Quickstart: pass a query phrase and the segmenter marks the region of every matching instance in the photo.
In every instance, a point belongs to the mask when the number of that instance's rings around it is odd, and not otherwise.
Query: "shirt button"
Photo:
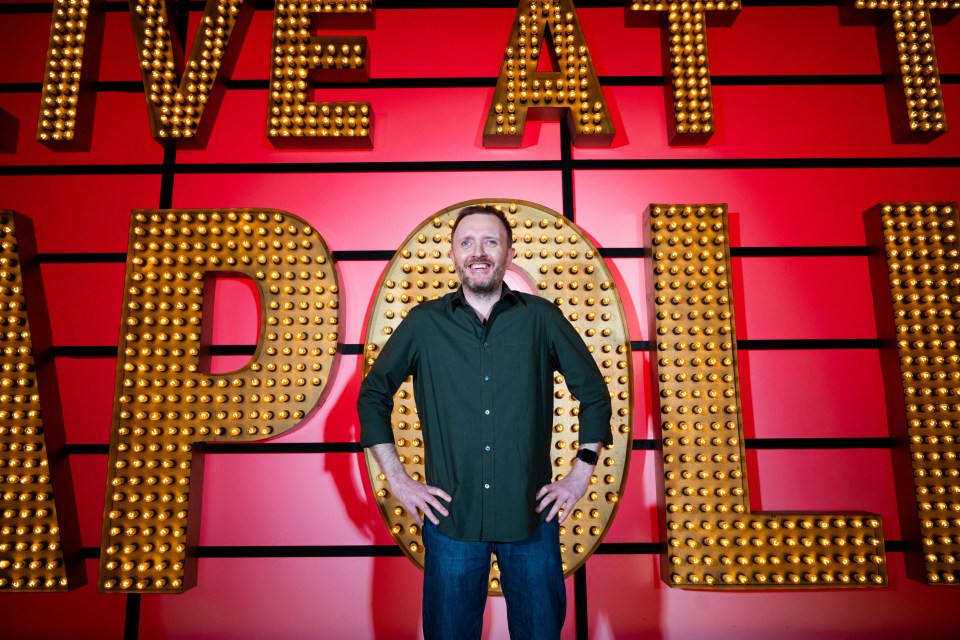
[[[485,484],[484,487],[486,489],[490,489],[490,484]]]
[[[484,345],[485,348],[489,348],[489,343],[487,342],[485,342]]]
[[[486,446],[485,447],[485,451],[490,451],[491,449],[492,448],[488,445]]]
[[[489,381],[489,375],[485,375],[484,378],[485,381]]]
[[[489,415],[490,414],[490,410],[488,409],[484,411],[485,415]]]

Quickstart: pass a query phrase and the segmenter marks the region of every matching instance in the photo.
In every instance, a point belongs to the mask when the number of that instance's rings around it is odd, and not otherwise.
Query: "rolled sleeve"
[[[394,331],[362,383],[357,402],[357,406],[360,423],[360,443],[362,447],[394,442],[391,420],[394,394],[406,378],[415,372],[417,360],[416,323],[415,314],[411,313]]]
[[[555,312],[551,314],[551,354],[555,361],[556,369],[563,375],[569,390],[579,402],[579,441],[584,443],[601,442],[609,444],[613,441],[610,426],[612,414],[610,394],[602,375],[592,355],[581,337],[558,309],[554,308]]]

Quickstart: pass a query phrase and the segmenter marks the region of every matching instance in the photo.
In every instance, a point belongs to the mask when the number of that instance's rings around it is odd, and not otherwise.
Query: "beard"
[[[470,265],[466,265],[464,269],[459,269],[457,274],[463,287],[473,293],[483,295],[488,295],[494,293],[498,293],[501,289],[505,271],[505,265],[496,265],[491,262],[487,262],[491,265],[492,269],[486,277],[474,277],[470,269]],[[476,264],[476,261],[470,264]]]

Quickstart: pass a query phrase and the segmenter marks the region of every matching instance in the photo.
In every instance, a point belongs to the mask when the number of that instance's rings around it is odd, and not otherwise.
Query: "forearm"
[[[407,477],[405,471],[396,451],[394,443],[382,443],[368,447],[386,478],[388,483],[392,486],[398,482],[401,478]]]

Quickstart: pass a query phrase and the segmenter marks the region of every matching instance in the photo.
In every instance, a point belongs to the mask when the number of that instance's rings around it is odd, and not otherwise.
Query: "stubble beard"
[[[478,281],[471,276],[469,265],[458,273],[462,286],[472,293],[479,295],[488,295],[500,292],[505,273],[505,265],[494,265],[493,271],[487,279]]]

